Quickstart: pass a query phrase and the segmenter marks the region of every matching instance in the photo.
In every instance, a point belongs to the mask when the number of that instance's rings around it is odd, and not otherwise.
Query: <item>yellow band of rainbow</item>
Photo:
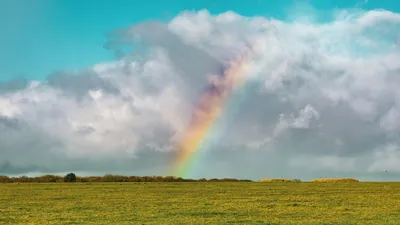
[[[249,63],[249,56],[239,56],[228,63],[227,69],[221,74],[210,79],[209,87],[206,90],[201,97],[192,114],[191,120],[186,130],[185,134],[177,146],[178,154],[173,164],[174,166],[174,175],[180,177],[185,177],[193,162],[203,142],[217,118],[221,115],[227,100],[233,91],[243,84],[245,80],[245,75],[247,71]]]

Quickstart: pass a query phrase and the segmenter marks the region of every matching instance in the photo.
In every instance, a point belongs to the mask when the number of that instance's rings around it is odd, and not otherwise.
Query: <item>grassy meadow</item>
[[[325,224],[399,224],[400,218],[400,183],[364,183],[284,182],[184,182],[161,183],[155,182],[111,183],[12,183],[0,184],[0,224],[209,224]]]

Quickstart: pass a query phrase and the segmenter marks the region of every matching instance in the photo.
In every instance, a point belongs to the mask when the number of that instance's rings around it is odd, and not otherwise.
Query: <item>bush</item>
[[[260,182],[302,182],[298,179],[288,179],[278,178],[275,178],[271,179],[264,179],[258,181]]]
[[[75,174],[74,173],[71,173],[67,174],[64,178],[64,182],[76,182],[76,178],[77,179]]]
[[[89,178],[85,177],[81,177],[77,176],[76,178],[76,182],[88,182],[89,180]]]
[[[312,182],[335,182],[346,183],[350,183],[359,182],[359,180],[352,178],[320,178],[318,179],[312,180]]]
[[[35,180],[38,180],[38,182],[57,182],[62,181],[62,177],[57,176],[53,175],[45,175],[41,176]]]
[[[103,181],[106,182],[126,182],[125,177],[120,175],[106,174],[103,177]]]
[[[4,183],[11,182],[11,180],[8,176],[0,175],[0,182]]]

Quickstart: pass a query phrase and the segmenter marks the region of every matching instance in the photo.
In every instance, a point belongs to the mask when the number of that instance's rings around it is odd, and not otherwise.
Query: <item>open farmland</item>
[[[400,220],[400,183],[295,183],[251,182],[247,183],[231,182],[159,183],[146,183],[20,183],[0,184],[0,224],[204,224],[208,223],[223,224],[330,224],[398,224]]]

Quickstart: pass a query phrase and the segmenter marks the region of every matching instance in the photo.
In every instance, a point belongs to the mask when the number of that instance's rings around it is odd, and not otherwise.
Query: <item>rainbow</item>
[[[211,135],[213,131],[212,127],[226,106],[227,101],[233,91],[239,88],[244,82],[249,63],[249,53],[238,57],[230,61],[222,74],[211,76],[209,78],[209,84],[208,86],[200,98],[192,114],[191,120],[182,139],[178,144],[178,154],[173,163],[175,176],[181,177],[185,177],[189,171],[203,146],[207,144],[207,135]]]

